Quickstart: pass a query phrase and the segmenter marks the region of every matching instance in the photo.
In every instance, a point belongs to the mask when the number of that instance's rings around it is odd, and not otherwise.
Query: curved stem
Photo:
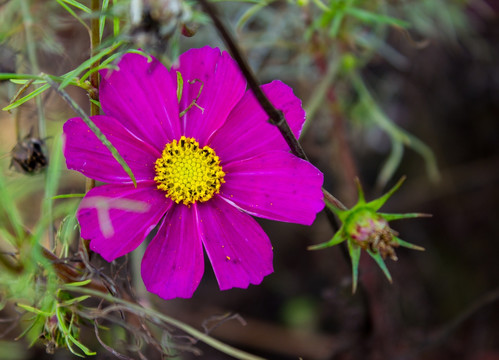
[[[333,59],[329,62],[327,72],[317,86],[304,107],[306,112],[307,118],[303,126],[301,133],[302,137],[307,130],[308,130],[313,118],[314,118],[316,113],[323,104],[326,97],[330,89],[333,82],[337,77],[341,57],[338,51],[333,50],[331,57]]]
[[[220,19],[215,9],[211,3],[206,0],[198,0],[205,12],[209,15],[218,31],[225,42],[231,54],[238,65],[247,82],[249,87],[255,96],[259,104],[269,117],[269,122],[277,127],[290,148],[293,154],[300,158],[309,161],[302,147],[290,128],[282,112],[273,106],[261,89],[251,69],[246,61],[241,54],[241,50],[225,26]],[[344,207],[339,200],[338,200],[323,188],[323,192],[327,201],[331,202],[332,205],[340,209],[344,209]],[[329,208],[326,207],[325,210],[331,225],[335,231],[340,228]]]
[[[238,64],[247,82],[249,87],[255,96],[263,110],[267,113],[271,124],[276,125],[293,153],[297,156],[303,159],[308,160],[308,159],[303,149],[291,130],[282,112],[273,106],[261,89],[251,69],[246,61],[241,54],[241,50],[221,20],[212,4],[205,0],[199,0],[205,12],[209,15],[218,31],[225,42],[231,54]]]
[[[139,305],[120,298],[115,297],[110,294],[87,288],[72,286],[68,285],[64,285],[62,289],[66,290],[76,292],[101,298],[113,304],[120,304],[126,306],[126,308],[138,315],[141,315],[145,317],[150,321],[155,322],[159,321],[173,326],[183,331],[197,339],[218,350],[237,359],[248,360],[265,360],[262,358],[248,353],[226,344],[180,321],[149,308],[145,308]]]

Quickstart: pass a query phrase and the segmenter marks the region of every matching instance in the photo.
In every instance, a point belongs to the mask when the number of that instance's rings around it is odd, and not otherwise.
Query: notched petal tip
[[[204,261],[202,245],[198,227],[196,213],[194,208],[175,204],[167,214],[157,233],[148,246],[143,257],[141,267],[142,278],[147,290],[165,299],[179,298],[190,298],[200,283],[204,270]]]

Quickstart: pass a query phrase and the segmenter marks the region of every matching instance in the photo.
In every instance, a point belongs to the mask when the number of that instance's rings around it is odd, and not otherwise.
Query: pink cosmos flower
[[[220,289],[245,288],[250,284],[258,284],[273,271],[271,242],[252,216],[309,225],[324,206],[321,189],[323,174],[309,163],[291,154],[277,128],[271,124],[250,90],[246,90],[246,83],[236,64],[227,53],[215,48],[205,47],[186,51],[170,71],[155,59],[136,54],[125,54],[119,62],[117,70],[103,70],[99,94],[104,115],[93,116],[92,120],[118,151],[132,170],[137,182],[137,187],[112,155],[80,118],[69,119],[64,126],[64,152],[68,169],[75,169],[88,177],[107,183],[90,190],[81,202],[77,214],[82,238],[90,240],[90,248],[109,262],[134,250],[159,223],[158,231],[148,246],[142,261],[142,277],[147,289],[165,299],[191,297],[202,277],[204,270],[203,246],[213,267]],[[273,104],[283,112],[297,138],[306,117],[300,103],[288,86],[277,80],[261,87]],[[177,83],[177,73],[181,74],[183,84]]]

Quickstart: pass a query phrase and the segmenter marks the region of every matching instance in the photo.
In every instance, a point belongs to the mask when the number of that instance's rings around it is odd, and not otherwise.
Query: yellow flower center
[[[225,182],[224,179],[225,174],[222,170],[219,157],[216,155],[214,150],[208,146],[200,148],[198,142],[193,138],[182,136],[178,141],[174,140],[166,145],[162,153],[161,157],[156,160],[155,165],[155,169],[156,175],[154,179],[157,183],[157,188],[166,192],[166,196],[178,204],[182,202],[183,204],[188,206],[198,201],[204,202],[210,199],[220,191],[221,184]]]

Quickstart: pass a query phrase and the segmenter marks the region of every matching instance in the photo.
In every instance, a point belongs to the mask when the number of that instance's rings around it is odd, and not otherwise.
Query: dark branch
[[[225,42],[232,56],[238,64],[240,69],[244,76],[250,88],[254,94],[260,105],[267,114],[271,124],[276,125],[293,153],[297,156],[303,159],[308,160],[308,159],[303,149],[291,130],[282,112],[273,106],[261,89],[251,69],[241,54],[241,51],[223,23],[217,13],[213,5],[206,0],[199,0],[199,1],[205,12],[209,15],[218,31]]]
[[[270,123],[277,126],[281,134],[290,148],[293,154],[300,158],[309,161],[303,149],[291,130],[282,112],[273,106],[261,89],[251,69],[246,61],[241,54],[241,51],[234,40],[232,36],[220,19],[213,5],[207,0],[198,0],[204,10],[211,18],[220,35],[223,39],[233,58],[235,59],[249,86],[261,106],[270,118]],[[329,221],[334,231],[338,229],[339,225],[330,209],[326,207],[325,211]],[[338,200],[328,193],[324,192],[329,194],[328,201],[334,200],[332,203],[340,209],[345,207]]]

